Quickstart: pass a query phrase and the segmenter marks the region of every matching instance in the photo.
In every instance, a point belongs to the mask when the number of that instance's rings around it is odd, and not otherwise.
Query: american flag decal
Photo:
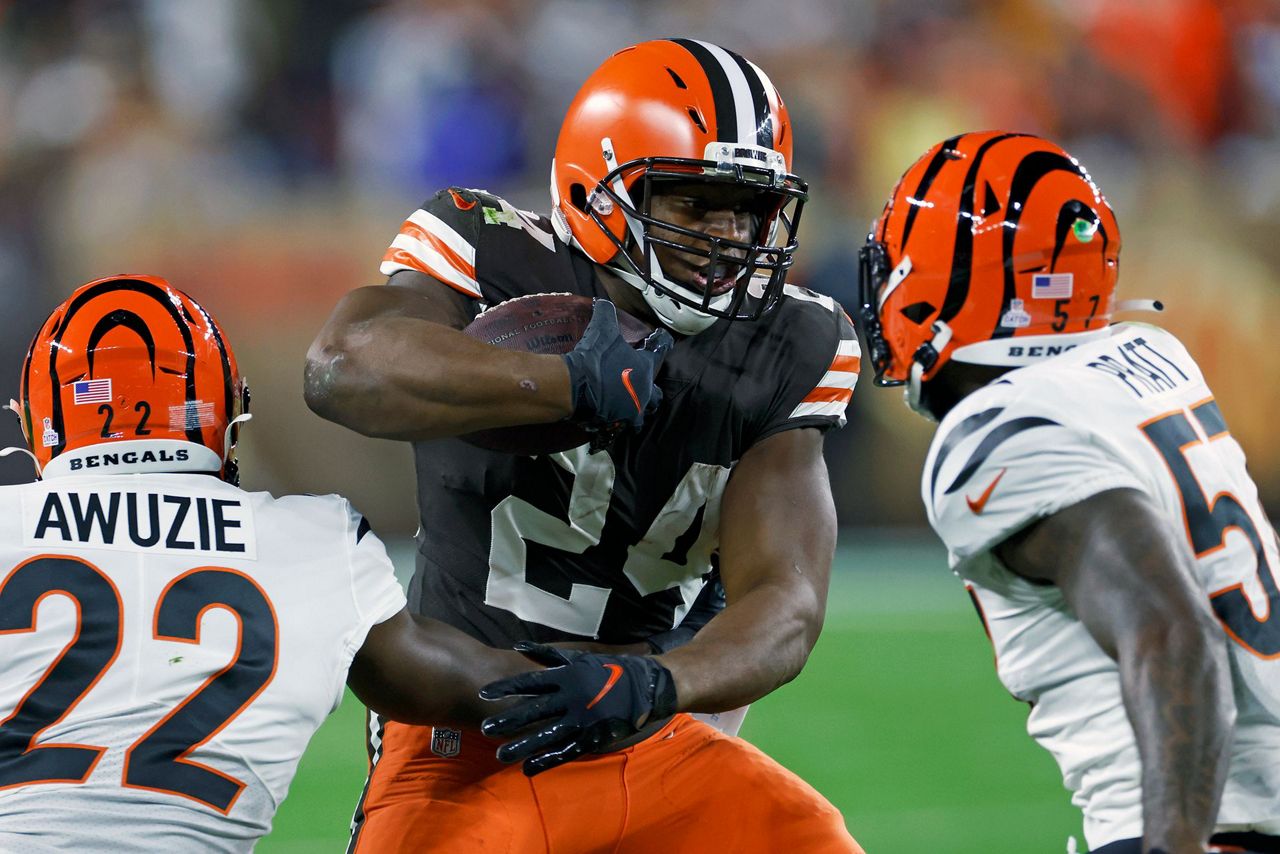
[[[73,401],[75,405],[103,403],[109,402],[112,397],[112,382],[110,378],[78,381],[73,383]]]
[[[1032,278],[1032,297],[1054,299],[1071,298],[1073,291],[1073,273],[1054,273],[1052,274],[1034,274]]]

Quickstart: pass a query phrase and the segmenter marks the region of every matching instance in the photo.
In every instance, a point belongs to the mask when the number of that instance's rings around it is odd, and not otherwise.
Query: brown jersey
[[[720,500],[735,463],[758,441],[784,430],[809,427],[825,430],[841,426],[858,372],[859,351],[852,323],[832,298],[788,285],[786,299],[756,322],[722,320],[700,334],[677,340],[657,379],[664,400],[638,432],[622,434],[605,452],[591,454],[587,445],[545,456],[520,456],[483,450],[453,439],[414,443],[420,518],[418,567],[409,592],[410,608],[451,624],[488,643],[505,646],[520,638],[544,641],[590,638],[610,643],[632,642],[670,629],[682,620],[713,570],[719,539]],[[474,299],[476,310],[527,294],[563,292],[607,298],[595,264],[555,237],[549,221],[484,192],[451,188],[430,199],[405,222],[383,260],[385,275],[409,268],[426,273]]]

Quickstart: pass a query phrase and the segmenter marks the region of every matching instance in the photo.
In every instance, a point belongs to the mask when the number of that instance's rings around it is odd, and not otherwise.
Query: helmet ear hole
[[[570,185],[570,201],[573,206],[585,213],[587,209],[587,198],[584,185],[576,182]]]

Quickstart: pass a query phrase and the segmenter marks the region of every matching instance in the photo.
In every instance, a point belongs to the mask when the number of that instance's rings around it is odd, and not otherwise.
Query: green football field
[[[842,810],[851,831],[870,854],[1061,854],[1081,826],[1052,759],[1025,735],[1026,706],[1010,698],[995,677],[990,648],[966,594],[946,569],[944,554],[929,544],[850,545],[841,546],[823,634],[802,675],[752,707],[741,734],[807,780]],[[349,816],[364,780],[363,709],[351,696],[315,736],[269,837],[256,849],[267,854],[338,851],[344,847]]]

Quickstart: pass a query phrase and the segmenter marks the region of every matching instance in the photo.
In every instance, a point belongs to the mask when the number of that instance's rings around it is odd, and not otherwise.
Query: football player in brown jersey
[[[553,166],[551,217],[526,212],[487,192],[448,187],[407,218],[382,260],[388,286],[360,288],[343,297],[310,349],[306,374],[306,400],[318,414],[367,435],[413,442],[422,530],[410,605],[495,646],[523,643],[553,682],[497,685],[491,694],[554,692],[558,702],[489,722],[492,735],[537,723],[536,733],[504,749],[503,760],[523,760],[528,777],[495,757],[496,742],[473,730],[456,734],[371,720],[373,768],[352,832],[356,851],[859,851],[837,810],[804,782],[746,743],[691,716],[741,708],[795,677],[821,629],[835,536],[835,515],[822,450],[824,432],[842,425],[860,356],[849,318],[831,299],[786,283],[807,186],[791,172],[792,129],[785,106],[765,73],[739,55],[706,42],[672,38],[634,45],[607,59],[579,91],[562,126]],[[500,350],[459,333],[482,308],[530,294],[555,292],[592,296],[597,330],[566,357]],[[473,430],[568,420],[595,430],[628,424],[599,454],[589,444],[554,454],[519,456],[476,448],[452,438]],[[643,348],[623,347],[611,304],[660,328]],[[591,647],[588,657],[544,645]]]

